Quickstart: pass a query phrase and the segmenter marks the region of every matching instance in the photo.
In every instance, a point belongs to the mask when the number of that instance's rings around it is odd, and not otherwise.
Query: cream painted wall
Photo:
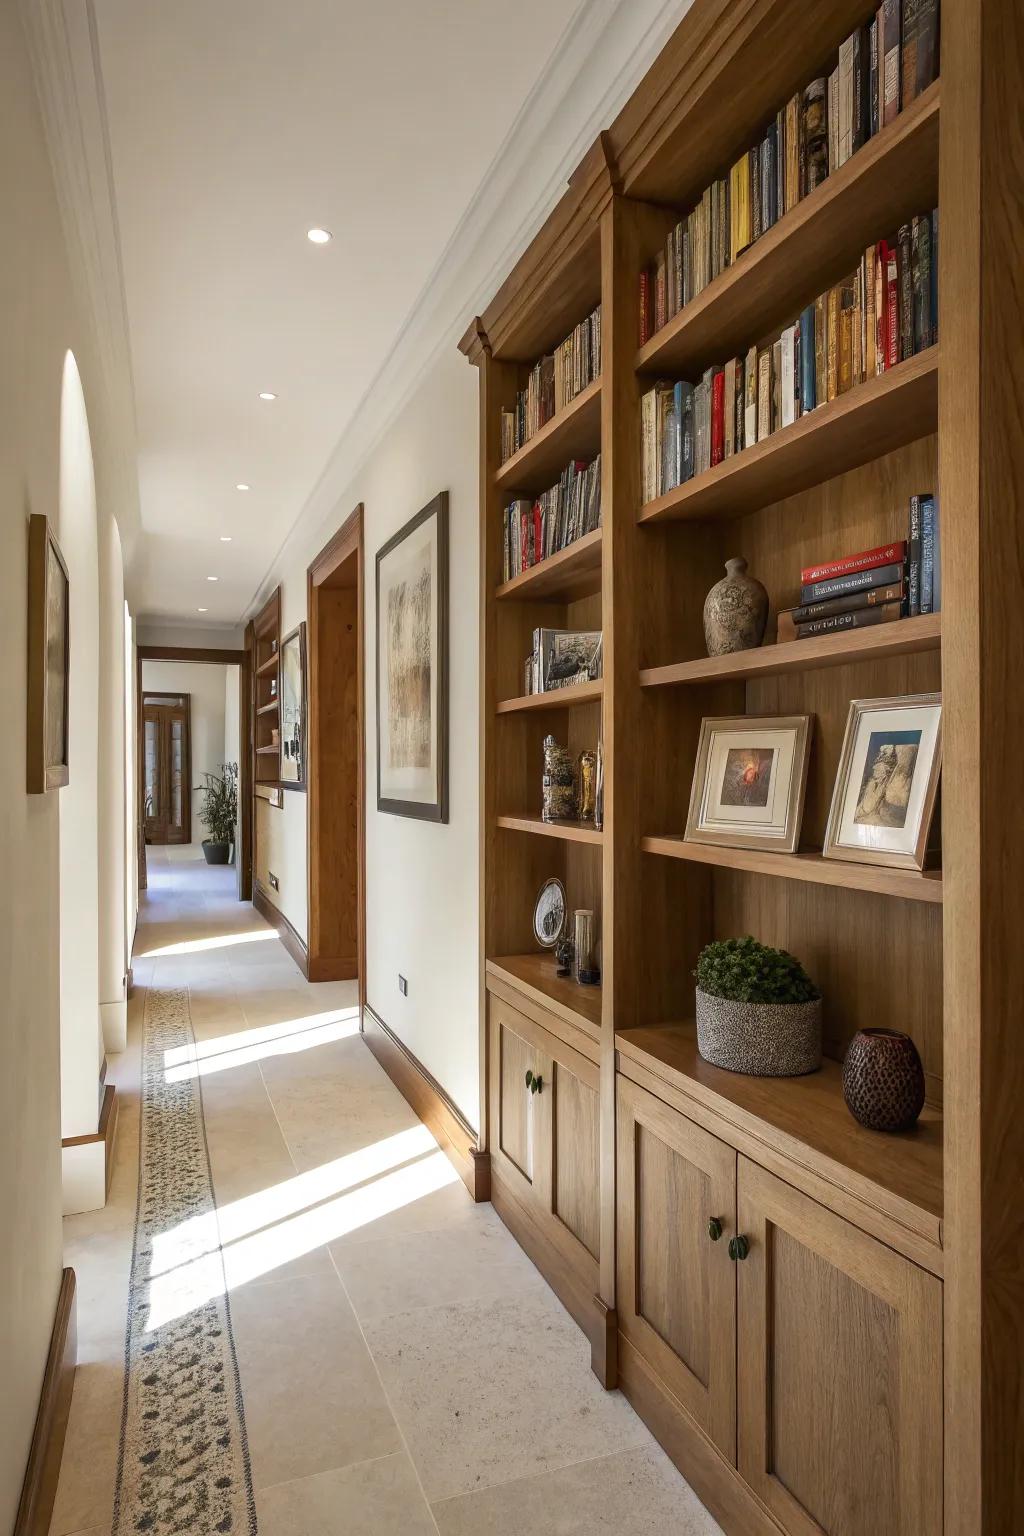
[[[437,361],[339,501],[333,520],[305,542],[294,539],[275,578],[282,580],[282,633],[306,617],[306,566],[359,501],[365,507],[366,800],[367,1001],[441,1083],[473,1124],[478,1124],[478,469],[477,374],[452,346]],[[445,826],[382,814],[376,811],[374,600],[375,552],[395,531],[442,489],[450,497],[450,821]],[[300,935],[306,934],[306,795],[286,792],[282,810],[257,801],[257,873],[264,883],[271,868],[280,880],[279,904]],[[398,992],[399,971],[409,980],[408,996]]]
[[[80,370],[88,414],[98,505],[112,516],[137,515],[137,494],[108,409],[89,322],[77,300],[17,6],[0,4],[0,197],[6,234],[0,245],[0,622],[5,665],[0,669],[0,712],[5,723],[6,749],[0,756],[0,856],[10,876],[0,887],[0,1381],[0,1531],[10,1531],[14,1524],[54,1317],[62,1267],[59,958],[59,792],[28,796],[25,787],[27,518],[34,511],[58,521],[61,381],[66,352],[73,351]],[[94,1027],[90,1072],[93,1094],[92,1131],[98,1121],[97,1064],[98,1041]],[[87,595],[76,583],[71,609]]]
[[[228,670],[235,672],[237,691],[237,669],[213,663],[142,661],[142,690],[188,693],[190,698],[191,762],[191,843],[198,847],[208,834],[199,817],[204,772],[219,774],[225,758],[225,702]]]

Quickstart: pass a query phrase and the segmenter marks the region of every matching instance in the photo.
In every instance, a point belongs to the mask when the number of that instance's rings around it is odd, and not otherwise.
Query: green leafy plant
[[[221,774],[204,773],[205,785],[201,787],[202,801],[198,817],[210,833],[208,841],[217,844],[229,844],[234,842],[238,805],[237,795],[238,767],[237,763],[223,763]]]
[[[798,961],[786,951],[764,945],[750,936],[713,942],[701,951],[694,974],[699,987],[705,994],[735,1001],[776,1004],[799,1004],[819,999],[821,994]]]

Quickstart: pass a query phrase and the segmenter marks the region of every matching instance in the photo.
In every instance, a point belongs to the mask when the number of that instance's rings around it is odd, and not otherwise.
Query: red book
[[[711,447],[710,462],[712,466],[722,463],[725,456],[725,373],[721,369],[714,377],[712,383],[711,416]]]
[[[651,294],[650,273],[645,270],[640,273],[639,315],[640,323],[639,330],[640,346],[644,346],[652,334],[651,323]]]
[[[899,286],[897,248],[886,244],[885,291],[885,365],[886,369],[896,366],[900,357]]]
[[[902,540],[833,561],[801,569],[801,584],[805,585],[821,580],[862,571],[886,565],[903,562],[906,558],[907,542]]]

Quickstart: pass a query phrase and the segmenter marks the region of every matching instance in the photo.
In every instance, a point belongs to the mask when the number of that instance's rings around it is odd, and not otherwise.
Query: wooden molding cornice
[[[491,346],[480,316],[475,316],[458,344],[460,350],[474,366],[480,366],[484,357],[491,355]]]

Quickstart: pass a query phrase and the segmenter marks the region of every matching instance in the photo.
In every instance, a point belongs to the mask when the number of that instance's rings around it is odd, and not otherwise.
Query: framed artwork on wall
[[[32,514],[29,529],[28,606],[29,629],[28,646],[27,791],[40,794],[69,783],[68,707],[70,594],[68,572],[58,544],[44,515]]]
[[[376,731],[377,754],[377,808],[381,812],[446,823],[448,819],[448,494],[443,491],[399,530],[376,554],[376,639],[377,661]]]
[[[739,848],[769,848],[793,854],[799,843],[811,737],[809,715],[787,717],[744,716],[703,719],[701,726],[686,831],[686,840]]]
[[[306,626],[304,622],[282,639],[280,659],[280,757],[279,780],[282,786],[289,789],[306,790]]]
[[[941,763],[941,697],[940,693],[851,701],[823,851],[829,858],[924,870],[937,795]]]

